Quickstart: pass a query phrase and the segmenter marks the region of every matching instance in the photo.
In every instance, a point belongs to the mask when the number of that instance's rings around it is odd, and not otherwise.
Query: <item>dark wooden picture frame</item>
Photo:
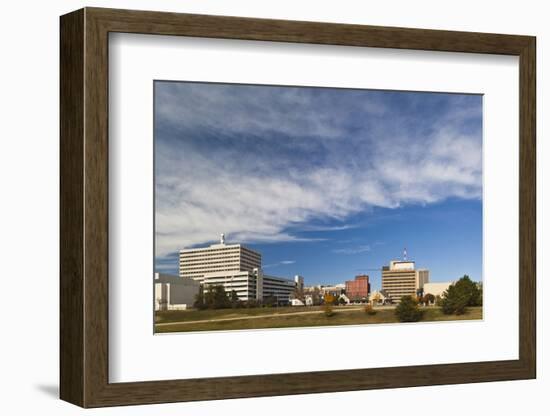
[[[536,42],[534,37],[522,36],[351,25],[92,8],[86,8],[62,16],[60,22],[60,82],[61,187],[60,206],[60,395],[62,399],[83,407],[91,407],[313,393],[536,378],[536,180],[535,117],[536,105],[535,86]],[[519,360],[513,360],[280,374],[124,383],[109,383],[108,372],[108,96],[108,34],[116,32],[267,41],[510,55],[518,56],[520,69],[519,92],[519,152],[520,158],[519,215]]]

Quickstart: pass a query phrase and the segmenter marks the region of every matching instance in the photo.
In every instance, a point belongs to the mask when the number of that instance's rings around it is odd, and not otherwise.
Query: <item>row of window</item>
[[[235,258],[239,259],[240,255],[237,251],[232,253],[222,253],[206,255],[196,256],[188,256],[180,254],[179,258],[181,262],[182,261],[190,261],[197,262],[206,260],[211,259],[222,259]]]
[[[383,280],[385,278],[414,278],[416,277],[416,273],[383,273],[382,276]]]
[[[253,264],[257,264],[260,265],[260,262],[252,260],[245,258],[241,258],[238,256],[226,256],[222,257],[212,257],[205,260],[200,260],[184,258],[180,258],[180,266],[183,266],[189,264],[195,265],[199,264],[207,264],[229,262],[245,262]]]
[[[241,252],[254,256],[262,256],[258,253],[249,249],[245,248],[241,246],[227,246],[229,247],[215,248],[204,248],[194,249],[187,251],[180,251],[180,256],[191,256],[195,255],[197,256],[206,255],[210,255],[210,253],[214,253]]]
[[[218,262],[216,263],[211,264],[195,265],[180,265],[180,270],[185,271],[190,270],[194,270],[209,269],[221,267],[233,267],[238,269],[240,263],[236,262]]]
[[[290,283],[266,281],[264,280],[263,284],[267,287],[274,287],[281,288],[286,289],[284,288],[294,289],[295,285],[293,283],[289,282]]]

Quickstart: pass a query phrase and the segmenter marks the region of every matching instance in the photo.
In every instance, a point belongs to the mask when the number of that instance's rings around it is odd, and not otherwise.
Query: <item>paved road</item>
[[[281,313],[277,313],[266,315],[243,316],[239,317],[225,318],[219,318],[202,320],[186,321],[167,322],[161,323],[156,323],[155,326],[165,326],[172,325],[189,324],[206,323],[215,322],[230,321],[248,319],[257,319],[273,317],[290,316],[312,314],[320,314],[325,312],[322,310],[318,310],[314,311],[305,311],[297,312]],[[360,310],[364,307],[347,307],[335,309],[335,311],[345,311]]]

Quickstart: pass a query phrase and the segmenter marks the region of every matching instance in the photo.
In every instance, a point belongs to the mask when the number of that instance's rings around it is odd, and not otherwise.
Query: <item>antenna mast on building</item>
[[[221,233],[220,238],[220,244],[225,244],[225,234],[223,233]]]
[[[408,249],[404,248],[403,255],[403,260],[406,261],[407,261],[407,250]]]

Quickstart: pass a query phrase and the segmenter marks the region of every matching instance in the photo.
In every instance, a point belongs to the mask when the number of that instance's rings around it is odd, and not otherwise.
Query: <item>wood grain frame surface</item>
[[[525,379],[536,378],[536,157],[535,138],[536,116],[536,41],[534,37],[524,36],[323,23],[93,8],[85,8],[63,16],[60,20],[60,327],[60,398],[83,407],[93,407],[281,395]],[[520,160],[519,210],[519,360],[514,360],[280,374],[122,383],[109,383],[108,374],[108,127],[108,36],[111,32],[288,42],[509,55],[519,56],[519,150]]]

